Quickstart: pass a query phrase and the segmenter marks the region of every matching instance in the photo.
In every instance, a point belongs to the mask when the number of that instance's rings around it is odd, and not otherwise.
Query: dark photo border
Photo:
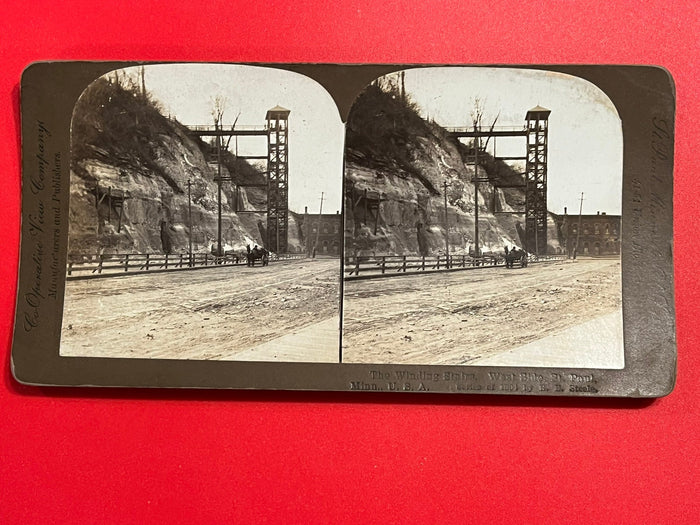
[[[478,65],[485,67],[516,67],[554,71],[579,77],[595,84],[612,100],[621,118],[624,144],[622,214],[622,280],[625,368],[616,370],[470,366],[330,364],[67,357],[59,357],[68,230],[68,193],[70,177],[70,124],[75,101],[92,81],[111,70],[143,64],[139,62],[47,62],[30,65],[23,74],[21,89],[22,136],[22,218],[19,279],[11,368],[18,382],[37,385],[270,389],[304,390],[433,392],[584,396],[660,397],[669,393],[675,384],[676,358],[672,247],[673,231],[673,169],[675,89],[668,71],[654,66],[546,65]],[[289,70],[304,74],[324,86],[335,101],[344,122],[357,95],[374,78],[415,65],[250,64]],[[37,216],[42,214],[45,227],[37,228]]]

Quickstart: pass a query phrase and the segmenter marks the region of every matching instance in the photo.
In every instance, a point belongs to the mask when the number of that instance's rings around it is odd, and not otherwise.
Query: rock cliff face
[[[450,253],[463,254],[473,250],[475,205],[473,147],[458,142],[437,124],[423,120],[411,103],[395,93],[371,84],[357,99],[349,116],[346,137],[346,196],[345,217],[346,255],[445,253],[445,212],[448,216]],[[524,210],[525,197],[524,188],[504,188],[499,186],[522,184],[524,178],[510,166],[482,152],[477,168],[480,181],[476,201],[479,211],[479,243],[482,252],[502,252],[504,245],[522,247],[524,236],[524,215],[511,212]],[[559,241],[554,220],[549,216],[548,251],[559,251]]]
[[[187,252],[189,243],[188,184],[190,180],[193,249],[197,252],[209,251],[217,241],[217,169],[215,149],[192,134],[181,124],[162,115],[156,103],[135,89],[121,86],[118,82],[102,78],[90,84],[75,106],[71,132],[71,172],[69,254],[124,253],[163,253],[164,237],[170,242],[172,254]],[[245,251],[246,244],[265,245],[265,213],[236,213],[237,210],[264,210],[266,205],[264,188],[244,187],[253,184],[265,184],[265,175],[260,170],[226,152],[222,164],[222,175],[232,177],[232,182],[223,182],[222,209],[222,239],[228,250]],[[290,251],[301,251],[295,219],[290,215],[289,237]],[[237,204],[234,187],[240,185]]]

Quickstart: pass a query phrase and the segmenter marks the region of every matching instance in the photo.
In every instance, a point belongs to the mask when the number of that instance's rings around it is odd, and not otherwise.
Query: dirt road
[[[339,298],[339,261],[335,259],[311,259],[271,263],[267,268],[225,267],[67,282],[61,345],[61,355],[79,356],[235,360],[236,354],[313,324],[338,316]],[[333,354],[337,355],[337,339]]]
[[[476,364],[480,359],[492,356],[620,309],[621,303],[620,260],[592,259],[579,259],[575,261],[552,262],[512,269],[498,268],[458,272],[352,281],[345,283],[343,321],[343,361],[350,363],[446,364]]]

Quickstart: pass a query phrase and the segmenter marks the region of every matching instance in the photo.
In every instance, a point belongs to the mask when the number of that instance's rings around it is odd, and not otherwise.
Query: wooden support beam
[[[375,209],[375,216],[374,227],[373,232],[375,236],[377,233],[378,224],[379,208],[381,201],[379,201]]]
[[[366,226],[367,222],[368,207],[367,194],[367,189],[365,189],[364,192],[364,213],[363,220]]]
[[[118,227],[117,232],[119,233],[121,229],[123,213],[123,199],[119,207]]]

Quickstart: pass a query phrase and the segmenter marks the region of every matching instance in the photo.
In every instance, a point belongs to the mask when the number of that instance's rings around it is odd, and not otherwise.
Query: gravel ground
[[[343,318],[343,361],[347,363],[446,364],[468,364],[558,332],[619,309],[621,304],[621,282],[620,261],[608,259],[579,259],[575,260],[531,265],[527,268],[495,268],[458,272],[351,281],[345,284]]]
[[[174,359],[208,359],[235,360],[237,353],[313,324],[339,315],[339,261],[335,259],[311,259],[273,263],[264,268],[228,267],[73,281],[67,281],[60,354],[68,356],[123,357]]]

